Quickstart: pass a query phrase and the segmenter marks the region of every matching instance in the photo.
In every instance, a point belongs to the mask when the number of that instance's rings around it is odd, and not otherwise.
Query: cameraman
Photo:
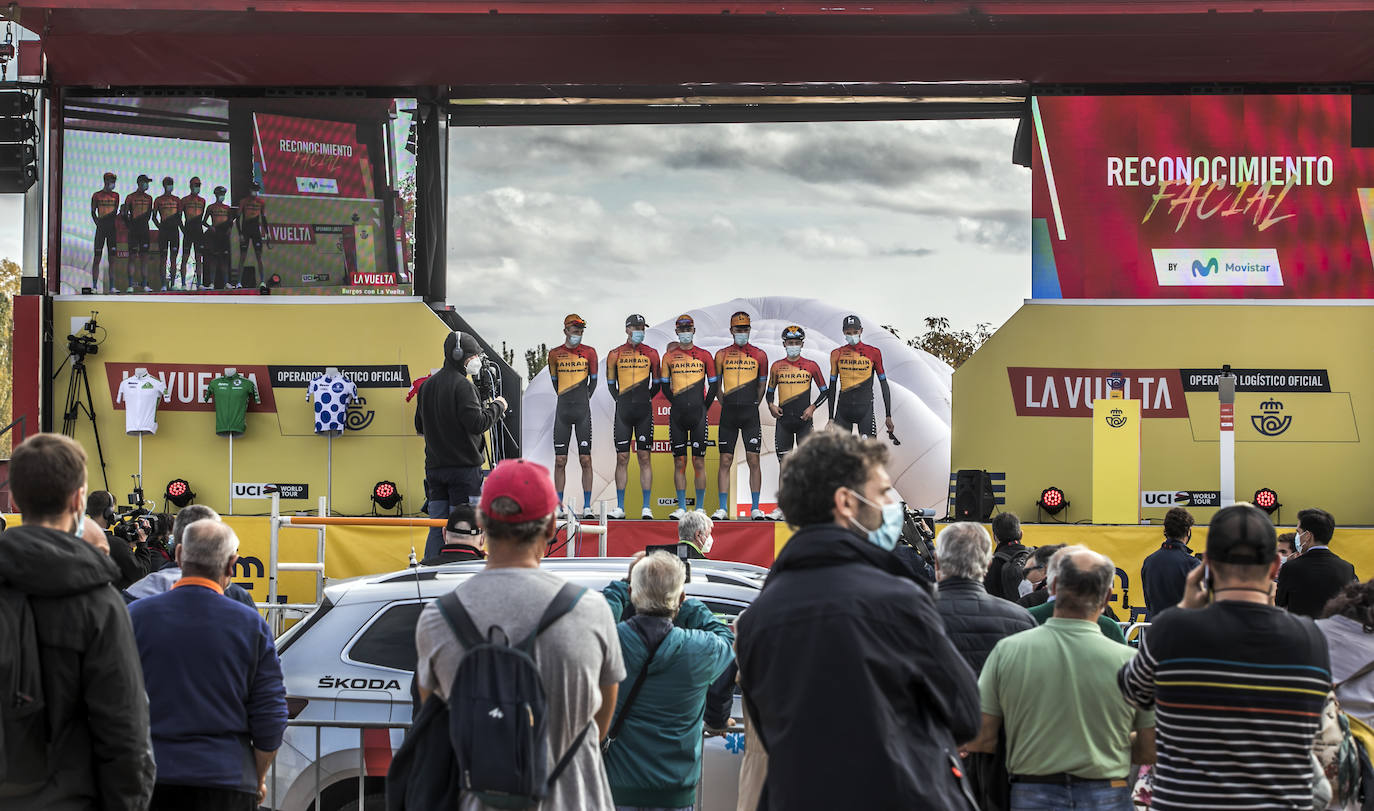
[[[151,568],[151,557],[147,542],[150,526],[145,517],[129,522],[120,522],[117,514],[115,497],[107,491],[93,491],[87,498],[86,513],[106,534],[111,559],[120,570],[120,577],[114,584],[116,588],[122,590],[147,575]]]
[[[501,420],[507,410],[507,401],[499,395],[483,404],[471,379],[482,370],[483,351],[474,336],[454,331],[445,338],[443,367],[426,381],[419,390],[414,428],[425,440],[425,482],[429,518],[448,520],[451,506],[474,503],[481,492],[485,433]],[[441,527],[431,527],[425,547],[425,559],[436,555],[444,545]]]

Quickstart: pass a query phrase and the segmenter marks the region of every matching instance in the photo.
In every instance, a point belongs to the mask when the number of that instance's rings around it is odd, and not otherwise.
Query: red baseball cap
[[[539,464],[523,459],[508,459],[502,461],[488,474],[482,487],[479,508],[487,520],[508,523],[519,523],[541,519],[555,512],[558,502],[549,469]],[[503,496],[513,499],[519,507],[517,514],[500,516],[492,514],[491,507],[494,500]]]

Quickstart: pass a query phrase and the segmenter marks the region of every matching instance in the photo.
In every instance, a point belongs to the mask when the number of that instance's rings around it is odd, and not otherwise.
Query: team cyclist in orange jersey
[[[707,447],[707,413],[717,394],[718,382],[713,355],[694,344],[696,330],[692,316],[683,313],[676,321],[675,328],[678,341],[667,348],[662,361],[662,385],[667,389],[670,403],[670,443],[674,459],[674,479],[678,508],[668,516],[676,521],[686,515],[686,458],[690,448],[692,458],[697,507],[701,507],[704,500],[706,480],[704,455]]]
[[[729,493],[730,475],[736,443],[741,434],[744,442],[752,502],[751,519],[765,520],[766,516],[759,507],[761,486],[760,450],[762,433],[759,406],[764,396],[768,374],[768,361],[764,352],[749,342],[751,327],[750,315],[739,310],[731,316],[730,328],[733,343],[715,353],[714,362],[718,376],[721,406],[717,444],[719,455],[718,484],[718,510],[711,516],[715,520],[730,519]]]
[[[609,513],[610,518],[625,518],[625,498],[631,442],[633,438],[639,465],[639,477],[643,495],[641,517],[652,520],[651,498],[652,480],[651,449],[653,441],[653,422],[652,401],[660,387],[660,360],[657,351],[644,344],[647,322],[642,314],[632,314],[625,321],[627,341],[609,352],[606,363],[607,388],[616,403],[613,436],[617,459],[615,475],[617,508]]]
[[[134,269],[136,268],[143,292],[151,292],[146,273],[146,264],[150,247],[150,237],[149,224],[153,209],[153,198],[147,192],[152,178],[142,174],[136,179],[137,191],[126,196],[122,209],[122,215],[128,230],[128,250],[129,256],[127,264],[128,287],[126,292],[135,293]]]
[[[180,269],[181,289],[192,290],[205,287],[205,275],[204,234],[206,222],[207,201],[200,195],[201,181],[199,177],[192,177],[189,182],[190,194],[181,198],[183,247]],[[197,271],[189,286],[186,280],[187,266],[194,250]]]
[[[114,260],[117,248],[116,242],[117,238],[116,216],[120,208],[120,195],[115,191],[116,175],[110,171],[103,174],[103,187],[91,196],[91,216],[95,226],[94,241],[94,257],[92,265],[92,284],[89,292],[100,293],[110,292]],[[100,268],[102,252],[107,254],[109,261],[109,270],[104,287],[100,286]]]
[[[885,426],[889,433],[895,430],[891,414],[890,390],[885,375],[881,353],[878,349],[861,341],[863,329],[858,315],[848,315],[842,323],[845,345],[833,350],[830,357],[830,415],[832,423],[848,433],[856,428],[861,436],[876,438],[876,424],[873,399],[873,381],[875,376],[880,385],[886,413]]]
[[[598,360],[596,350],[582,343],[586,323],[579,315],[571,314],[564,319],[564,343],[548,352],[546,365],[557,397],[553,437],[555,458],[554,481],[559,503],[558,510],[561,516],[565,511],[563,501],[570,438],[575,430],[583,494],[583,518],[594,518],[591,504],[593,476],[592,471],[591,442],[592,436],[590,399],[595,389],[598,376]]]
[[[263,249],[264,243],[270,250],[271,242],[266,212],[266,202],[260,194],[260,185],[256,180],[249,183],[249,194],[238,203],[238,221],[240,256],[238,277],[231,286],[236,289],[242,288],[242,280],[247,253],[250,242],[253,246],[256,263],[256,273],[259,283],[267,278],[263,257]]]
[[[230,235],[234,222],[234,209],[224,202],[227,189],[223,186],[216,186],[213,191],[216,200],[207,207],[206,220],[209,228],[204,238],[207,260],[207,271],[202,280],[202,290],[216,289],[220,283],[228,284],[232,271],[232,259],[230,251]]]
[[[781,467],[785,456],[812,431],[814,410],[829,400],[829,390],[822,370],[817,363],[801,356],[806,334],[801,326],[791,325],[784,329],[781,335],[786,356],[772,363],[765,395],[769,410],[775,421],[775,450]],[[820,393],[814,403],[809,399],[813,382]],[[782,520],[781,509],[775,509],[769,517],[774,520]]]
[[[182,224],[182,199],[173,193],[174,179],[169,176],[162,179],[163,194],[156,198],[153,205],[153,224],[158,229],[159,275],[164,290],[175,289],[176,265],[179,250]]]

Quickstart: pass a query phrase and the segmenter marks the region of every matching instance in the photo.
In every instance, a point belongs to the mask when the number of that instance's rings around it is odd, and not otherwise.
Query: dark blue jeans
[[[1077,783],[1069,785],[1040,784],[1013,782],[1011,788],[1011,811],[1132,811],[1133,807],[1128,787],[1112,787],[1108,781],[1095,781],[1090,783]]]
[[[428,516],[433,519],[447,519],[453,506],[464,504],[476,505],[479,500],[484,473],[480,467],[439,467],[427,469],[425,483],[428,506]],[[431,527],[426,540],[424,558],[438,554],[443,545],[443,527]]]

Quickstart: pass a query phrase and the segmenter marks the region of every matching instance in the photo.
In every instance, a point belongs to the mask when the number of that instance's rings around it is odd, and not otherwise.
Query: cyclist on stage
[[[153,209],[153,198],[147,192],[152,179],[146,175],[140,174],[136,180],[137,190],[126,197],[122,209],[122,215],[127,227],[128,239],[128,293],[135,293],[133,267],[137,266],[143,292],[151,292],[146,272],[146,265],[150,244],[149,224]]]
[[[182,217],[183,250],[180,268],[181,286],[187,290],[203,289],[205,285],[205,254],[204,235],[206,220],[207,201],[200,195],[201,187],[201,178],[193,176],[189,182],[190,194],[181,199]],[[200,281],[187,284],[186,277],[187,266],[193,252],[196,263],[196,276]]]
[[[717,444],[719,455],[718,482],[718,509],[712,516],[713,520],[728,520],[732,512],[729,503],[730,474],[737,439],[742,433],[749,474],[752,503],[751,519],[763,521],[766,517],[759,507],[761,484],[760,450],[762,434],[759,407],[765,392],[768,374],[768,361],[765,353],[750,343],[751,321],[747,312],[739,311],[731,315],[730,328],[733,344],[715,353],[714,364],[718,374],[721,406]]]
[[[881,352],[876,348],[861,342],[863,327],[857,315],[847,315],[842,323],[845,345],[833,350],[830,357],[830,415],[832,423],[848,433],[856,427],[861,436],[876,438],[876,424],[873,400],[873,381],[876,376],[881,388],[886,417],[885,426],[890,433],[895,430],[891,414],[891,402],[890,391],[883,367]]]
[[[631,442],[633,438],[639,465],[639,476],[643,496],[641,518],[652,519],[651,500],[652,479],[651,450],[653,439],[653,423],[652,400],[660,388],[660,360],[657,351],[643,344],[647,325],[644,315],[632,314],[626,319],[625,326],[628,342],[613,349],[607,357],[607,387],[616,402],[613,436],[617,457],[615,476],[617,507],[607,515],[612,518],[623,518]]]
[[[158,230],[159,272],[164,290],[175,289],[175,276],[177,255],[181,249],[180,241],[182,226],[182,199],[173,193],[174,179],[169,176],[162,179],[163,194],[155,199],[153,205],[153,224]]]
[[[91,198],[91,216],[95,226],[91,292],[98,294],[111,290],[114,260],[117,250],[116,216],[120,206],[120,195],[114,190],[117,178],[113,172],[104,172],[102,189],[95,192]],[[100,284],[100,267],[102,252],[107,256],[109,267],[104,288]]]
[[[237,204],[240,254],[239,265],[239,276],[231,286],[235,289],[242,288],[244,266],[250,242],[253,247],[256,263],[255,269],[258,282],[264,281],[268,275],[264,266],[263,253],[264,244],[270,249],[272,244],[266,213],[266,201],[261,195],[261,186],[256,180],[249,183],[249,194]]]
[[[812,360],[802,357],[805,335],[803,327],[792,325],[784,329],[781,335],[786,356],[772,363],[765,395],[770,413],[775,418],[775,450],[781,467],[784,457],[812,431],[814,410],[829,400],[829,388],[821,368]],[[814,402],[809,399],[813,381],[820,394]],[[775,509],[769,517],[774,520],[782,520],[781,509]]]
[[[669,517],[676,521],[686,515],[686,459],[690,446],[696,491],[696,504],[699,508],[704,500],[706,477],[704,456],[707,446],[707,413],[717,394],[718,381],[713,355],[694,345],[695,333],[694,319],[685,313],[676,320],[675,329],[678,341],[669,345],[662,362],[662,384],[667,390],[670,403],[670,443],[674,459],[674,478],[678,507]]]
[[[581,343],[586,324],[580,316],[571,313],[564,320],[564,343],[548,352],[547,363],[550,379],[558,398],[554,422],[554,451],[555,455],[554,482],[558,497],[560,514],[565,511],[563,500],[570,438],[575,430],[584,500],[583,518],[594,518],[591,506],[592,489],[591,426],[590,398],[595,389],[598,375],[598,362],[596,349]]]

